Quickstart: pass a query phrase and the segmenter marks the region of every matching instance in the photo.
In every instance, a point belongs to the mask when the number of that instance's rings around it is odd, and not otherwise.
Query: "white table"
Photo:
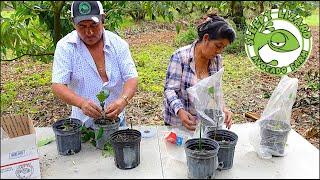
[[[132,179],[149,178],[187,178],[187,165],[183,155],[184,151],[183,147],[171,149],[168,149],[169,145],[164,142],[164,133],[168,131],[167,126],[156,126],[157,134],[151,138],[142,138],[141,145],[140,163],[138,167],[130,170],[124,170],[118,169],[115,165],[113,157],[103,157],[101,150],[98,150],[89,143],[82,144],[82,150],[78,153],[71,156],[64,156],[58,155],[57,149],[55,141],[45,146],[39,148],[42,178],[128,178]],[[283,157],[274,157],[268,160],[259,158],[251,145],[249,141],[248,130],[252,124],[234,124],[230,130],[234,132],[238,135],[238,142],[236,146],[233,164],[233,166],[230,170],[217,171],[215,179],[232,178],[314,178],[319,179],[319,150],[292,129],[290,132],[288,138],[287,156]],[[52,128],[36,128],[37,136],[38,139],[53,136]],[[179,154],[181,158],[173,157],[172,154]]]

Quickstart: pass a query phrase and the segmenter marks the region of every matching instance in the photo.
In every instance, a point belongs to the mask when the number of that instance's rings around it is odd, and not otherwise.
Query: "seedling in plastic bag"
[[[208,89],[208,93],[213,99],[214,97],[214,87],[212,86],[213,87],[209,87]]]

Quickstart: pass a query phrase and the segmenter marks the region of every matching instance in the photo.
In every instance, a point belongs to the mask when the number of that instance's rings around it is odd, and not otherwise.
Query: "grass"
[[[231,110],[237,109],[241,108],[241,102],[239,102],[239,99],[244,99],[242,96],[247,94],[249,88],[251,88],[251,82],[256,74],[259,73],[254,65],[250,61],[246,56],[231,54],[223,54],[223,62],[224,70],[222,87],[223,89],[224,99],[227,107]],[[233,119],[235,123],[243,121],[243,117],[239,114],[234,114]]]
[[[157,93],[155,94],[161,95],[163,91],[163,87],[167,68],[169,60],[171,56],[175,49],[174,47],[169,46],[165,44],[159,44],[155,45],[149,45],[142,47],[134,47],[131,49],[133,60],[134,58],[135,62],[139,76],[139,90]]]
[[[305,23],[309,25],[310,26],[319,26],[319,8],[315,9],[313,12],[312,10],[312,15],[308,17],[305,19]]]
[[[1,12],[1,16],[5,18],[9,18],[11,15],[12,13],[13,15],[14,11],[6,10],[2,10]]]
[[[198,36],[197,31],[195,27],[190,26],[187,30],[179,32],[176,36],[175,41],[175,43],[176,47],[180,47],[184,46],[188,44],[190,44],[198,38]]]
[[[17,94],[16,90],[18,85],[15,81],[9,81],[4,84],[2,88],[3,88],[3,92],[1,92],[1,112],[8,107],[15,98],[16,98]]]
[[[10,67],[10,74],[16,74],[15,78],[5,81],[2,78],[1,81],[4,81],[2,88],[1,95],[1,113],[8,110],[11,111],[15,111],[15,113],[20,113],[25,112],[34,113],[38,112],[38,107],[35,105],[37,101],[47,100],[48,91],[44,91],[43,94],[39,94],[35,95],[30,99],[29,93],[35,94],[33,93],[38,93],[41,87],[49,87],[51,83],[51,68],[39,71],[39,67],[44,65],[49,66],[42,62],[38,61],[25,61],[24,63],[16,64]]]
[[[122,31],[126,29],[135,25],[135,23],[133,19],[129,16],[124,18],[123,17],[123,22],[121,23],[119,28],[121,32]]]

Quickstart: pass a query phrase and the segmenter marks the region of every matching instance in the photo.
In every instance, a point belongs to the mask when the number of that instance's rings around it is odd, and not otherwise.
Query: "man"
[[[129,48],[128,43],[115,34],[104,29],[103,24],[105,16],[102,5],[99,1],[74,1],[71,6],[71,16],[74,24],[75,30],[70,33],[61,39],[57,44],[54,56],[52,79],[52,90],[57,96],[72,107],[71,117],[81,120],[88,127],[93,126],[93,120],[101,117],[104,110],[106,117],[113,119],[119,116],[120,120],[120,126],[125,126],[124,109],[134,95],[137,89],[138,80],[137,79],[138,75]],[[107,99],[105,109],[101,109],[96,94],[100,92],[102,88],[106,88],[110,90],[110,95]]]

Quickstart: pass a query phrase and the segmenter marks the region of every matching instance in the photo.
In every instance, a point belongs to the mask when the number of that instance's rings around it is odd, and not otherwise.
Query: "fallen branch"
[[[255,121],[259,119],[261,117],[257,114],[252,112],[246,112],[245,115],[245,117],[253,119],[251,120],[254,121]]]
[[[305,138],[309,139],[314,137],[319,133],[319,129],[314,128],[316,127],[312,127],[308,129],[307,129],[304,134]]]
[[[8,59],[2,60],[0,61],[12,61],[22,58],[24,56],[43,56],[50,55],[54,55],[54,53],[50,53],[36,54],[30,54],[26,53],[28,54],[24,54],[18,57],[12,59]]]

